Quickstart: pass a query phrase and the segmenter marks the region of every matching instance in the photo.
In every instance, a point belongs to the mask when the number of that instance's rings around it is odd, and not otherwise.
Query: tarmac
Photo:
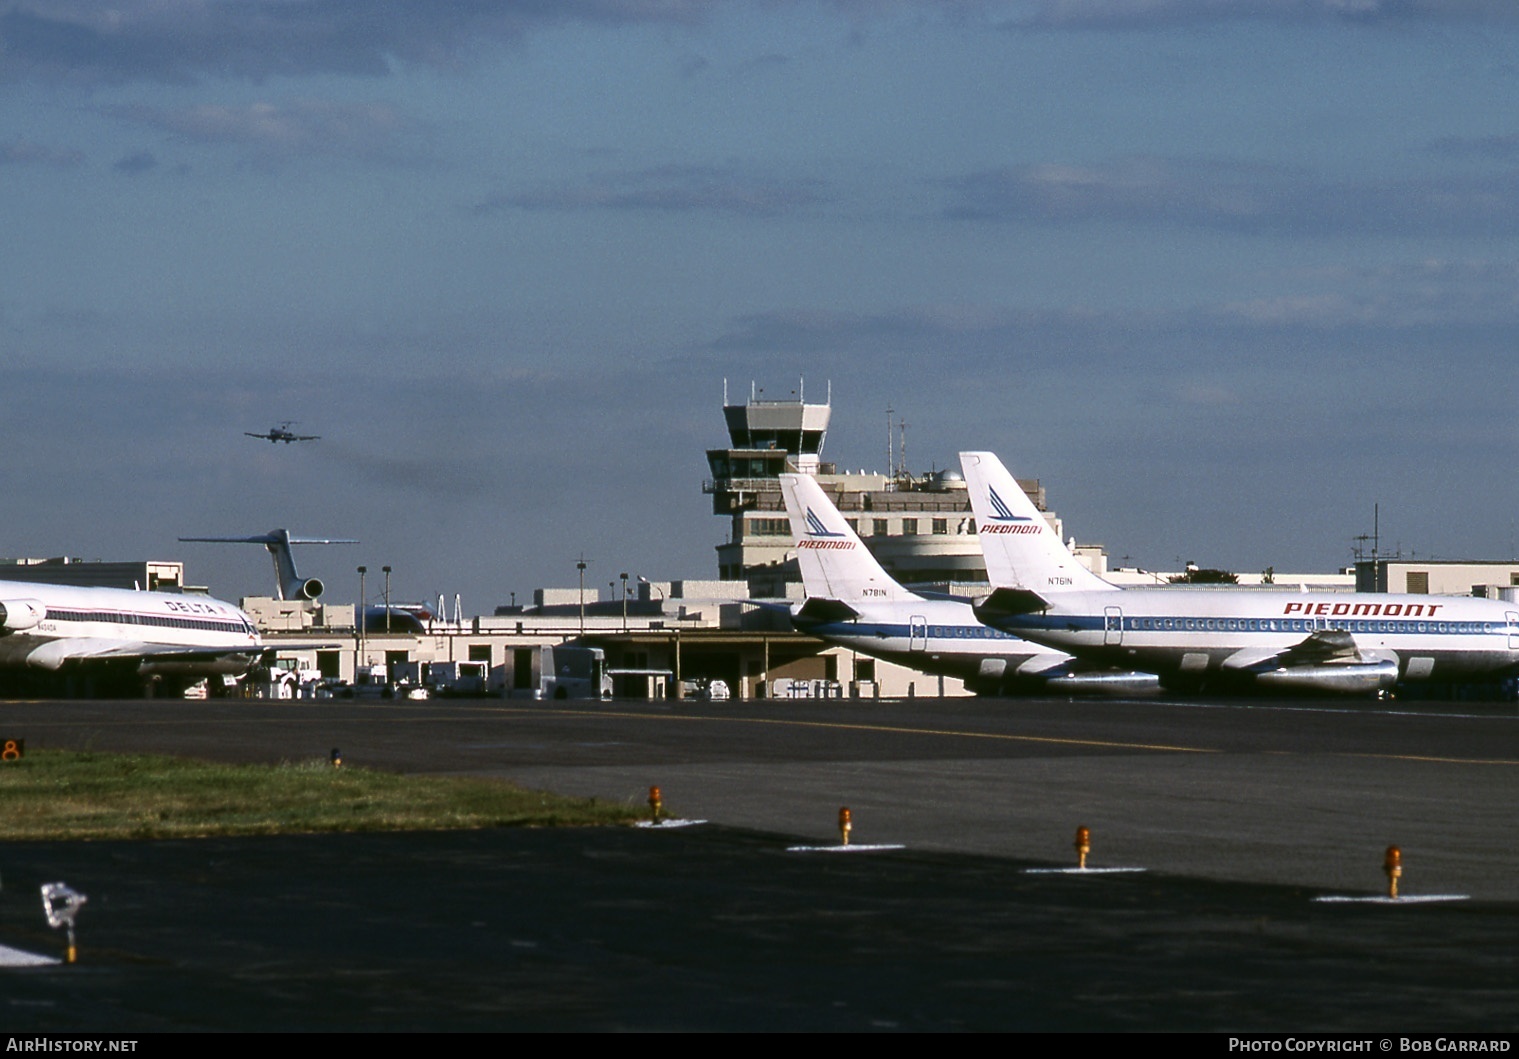
[[[6,1026],[24,1031],[283,1030],[1187,1030],[1253,1033],[1512,1033],[1519,1022],[1519,856],[1511,810],[1519,790],[1519,721],[1511,704],[1382,705],[1319,703],[918,699],[914,702],[548,703],[467,701],[380,704],[116,702],[0,704],[0,736],[42,747],[148,750],[239,761],[322,760],[336,746],[349,765],[500,776],[526,784],[640,804],[656,783],[672,812],[710,822],[686,828],[530,830],[117,843],[13,843],[0,850],[0,943],[57,957],[63,938],[42,923],[37,886],[61,878],[91,898],[80,914],[79,965],[6,969]],[[905,846],[838,857],[789,849],[837,844],[837,810],[852,808],[852,844]],[[1091,828],[1090,866],[1145,868],[1144,872],[1067,874],[1077,825]],[[1403,849],[1402,902],[1383,902],[1382,851],[1394,842]]]

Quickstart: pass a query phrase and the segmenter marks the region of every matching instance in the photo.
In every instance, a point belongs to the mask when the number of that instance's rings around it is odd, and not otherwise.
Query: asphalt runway
[[[1519,1023],[1519,858],[1512,809],[1519,794],[1519,722],[1512,705],[1017,700],[913,702],[545,703],[480,701],[394,703],[62,702],[0,704],[0,735],[36,746],[155,751],[238,761],[322,760],[336,746],[347,763],[407,771],[478,774],[641,805],[655,783],[673,812],[712,823],[687,829],[303,837],[146,843],[13,844],[0,853],[0,941],[38,952],[59,945],[36,911],[36,883],[59,877],[87,892],[80,967],[9,971],[8,1020],[20,1028],[405,1029],[1189,1029],[1279,1031],[1513,1031]],[[1404,897],[1463,897],[1446,903],[1326,904],[1313,899],[1382,892],[1382,851],[1392,842],[1404,850]],[[1145,867],[1143,874],[1068,876],[1025,872],[1070,863],[1075,826],[1092,829],[1091,865]],[[835,843],[837,809],[852,808],[854,844],[901,843],[905,850],[881,853],[787,853],[789,845]]]

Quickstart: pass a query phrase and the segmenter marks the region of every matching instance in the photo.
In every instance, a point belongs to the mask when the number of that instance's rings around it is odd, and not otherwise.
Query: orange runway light
[[[1398,882],[1402,873],[1401,852],[1398,846],[1392,845],[1386,849],[1383,868],[1389,882],[1389,898],[1397,899]]]

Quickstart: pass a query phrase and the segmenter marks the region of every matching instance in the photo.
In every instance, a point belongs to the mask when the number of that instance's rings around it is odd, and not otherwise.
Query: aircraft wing
[[[1357,647],[1351,634],[1343,630],[1316,630],[1298,643],[1283,650],[1269,649],[1244,649],[1229,657],[1223,664],[1228,669],[1256,669],[1270,667],[1286,669],[1311,667],[1329,663],[1345,664],[1379,660],[1366,657]]]
[[[1020,676],[1042,676],[1053,670],[1070,670],[1075,660],[1070,656],[1055,650],[1049,650],[1033,655],[1017,667],[1016,673]]]
[[[1290,648],[1280,656],[1280,661],[1286,666],[1316,664],[1331,661],[1347,661],[1360,660],[1360,655],[1351,633],[1343,630],[1319,630],[1312,633],[1300,643]]]
[[[1225,660],[1224,665],[1228,669],[1247,672],[1262,686],[1314,693],[1327,692],[1363,694],[1382,693],[1396,685],[1400,673],[1399,660],[1394,652],[1371,649],[1359,650],[1349,632],[1342,630],[1318,630],[1285,650],[1242,650]]]

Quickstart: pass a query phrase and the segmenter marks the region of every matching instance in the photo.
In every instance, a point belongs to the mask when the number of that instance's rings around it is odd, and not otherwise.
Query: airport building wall
[[[1383,592],[1401,594],[1468,595],[1477,597],[1514,599],[1519,588],[1519,561],[1476,562],[1472,561],[1417,561],[1395,558],[1359,561],[1355,565],[1356,590],[1366,592]]]
[[[589,623],[583,635],[577,624],[543,625],[517,630],[436,630],[426,635],[350,636],[347,641],[305,633],[270,633],[266,638],[278,669],[313,674],[351,684],[372,667],[422,674],[435,665],[443,669],[463,663],[483,664],[489,670],[511,665],[518,649],[563,645],[601,647],[618,695],[639,698],[687,697],[695,689],[721,680],[735,698],[753,699],[844,696],[900,698],[915,695],[968,695],[961,680],[934,677],[821,642],[798,633],[734,631],[704,626],[624,630],[613,623]]]
[[[184,564],[177,561],[87,561],[65,557],[43,559],[16,559],[0,560],[0,580],[67,585],[81,587],[97,587],[178,592],[184,589]]]

